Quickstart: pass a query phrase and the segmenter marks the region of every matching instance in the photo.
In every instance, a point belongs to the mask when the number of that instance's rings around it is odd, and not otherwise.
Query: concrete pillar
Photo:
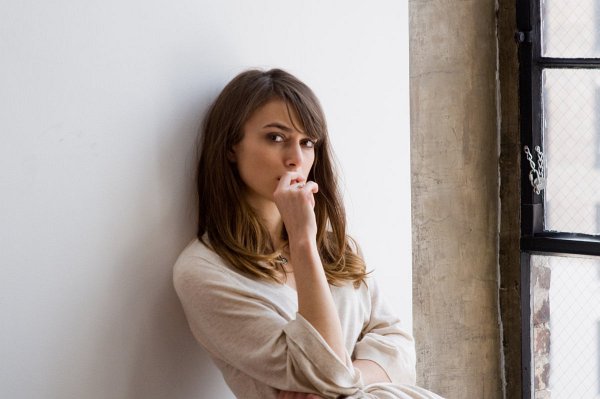
[[[419,384],[449,398],[502,398],[501,355],[498,303],[498,216],[499,194],[498,163],[499,154],[497,96],[497,54],[495,1],[410,0],[410,45],[412,206],[413,222],[413,288],[414,329],[417,345]]]

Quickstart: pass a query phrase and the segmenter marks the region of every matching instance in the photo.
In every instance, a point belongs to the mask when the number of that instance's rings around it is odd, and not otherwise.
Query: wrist
[[[310,253],[312,250],[318,253],[318,249],[316,241],[316,237],[314,237],[309,234],[303,234],[299,235],[289,235],[288,241],[291,255],[293,252]]]
[[[316,238],[306,237],[298,238],[290,237],[289,242],[290,257],[296,273],[307,272],[311,270],[319,275],[323,273],[323,268],[316,240]]]

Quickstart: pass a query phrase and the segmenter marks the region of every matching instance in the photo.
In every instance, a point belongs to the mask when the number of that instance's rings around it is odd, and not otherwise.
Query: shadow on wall
[[[150,331],[150,333],[140,332],[144,339],[137,342],[134,355],[134,364],[132,364],[128,397],[137,399],[166,397],[177,398],[223,398],[224,385],[220,372],[213,366],[209,357],[200,347],[191,334],[178,300],[170,284],[166,283],[156,294],[155,303],[151,304],[152,312],[138,327],[142,330]]]
[[[195,237],[196,213],[194,180],[196,156],[196,142],[199,118],[211,99],[201,99],[187,110],[188,117],[174,117],[166,120],[162,142],[157,145],[158,153],[147,158],[155,163],[148,168],[154,168],[157,181],[152,181],[152,188],[148,189],[146,181],[141,183],[138,213],[130,219],[144,222],[136,231],[143,233],[131,243],[121,245],[119,273],[107,288],[110,292],[104,296],[111,299],[105,306],[103,330],[99,335],[102,339],[97,344],[95,359],[101,359],[96,366],[99,370],[90,370],[86,375],[95,380],[90,385],[95,386],[98,393],[105,391],[107,386],[119,384],[118,392],[124,397],[138,399],[161,398],[227,398],[229,392],[218,370],[204,351],[192,336],[172,283],[172,268],[180,252]],[[115,228],[124,221],[115,220]]]
[[[137,303],[145,313],[137,315],[136,334],[133,340],[136,344],[130,376],[128,397],[138,399],[157,398],[197,398],[201,397],[226,398],[229,391],[222,378],[221,374],[192,335],[172,283],[172,268],[178,255],[195,235],[197,213],[194,180],[196,161],[196,140],[201,117],[213,98],[203,98],[200,105],[189,109],[189,118],[182,118],[188,122],[175,131],[183,134],[164,134],[165,142],[160,144],[160,169],[162,193],[180,192],[176,197],[170,197],[168,217],[177,216],[172,220],[159,220],[158,226],[171,226],[173,230],[168,232],[158,227],[149,231],[150,236],[142,242],[136,254],[142,253],[148,247],[158,246],[170,237],[172,242],[168,246],[169,250],[161,253],[148,253],[145,264],[140,263],[136,275],[144,273],[148,265],[154,264],[155,276],[147,276],[147,283],[142,283],[130,298],[130,303]],[[185,162],[176,162],[184,155]],[[143,292],[151,287],[151,292]],[[172,132],[172,127],[165,132]]]

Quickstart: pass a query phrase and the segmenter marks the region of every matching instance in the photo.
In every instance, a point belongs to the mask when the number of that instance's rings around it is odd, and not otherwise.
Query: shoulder
[[[196,238],[186,246],[179,256],[173,268],[173,280],[176,290],[180,292],[192,286],[196,289],[201,288],[206,288],[210,286],[225,286],[235,284],[235,274],[221,257],[206,244]]]
[[[174,274],[176,275],[188,269],[193,268],[198,264],[209,264],[218,265],[224,263],[216,253],[204,243],[197,238],[195,238],[185,247],[176,260],[174,267]]]
[[[286,309],[291,306],[291,302],[287,296],[282,294],[283,286],[251,278],[237,271],[207,245],[199,240],[194,240],[182,251],[173,268],[173,285],[189,320],[191,317],[195,323],[206,323],[224,317],[228,318],[256,314],[272,314],[274,309],[281,314],[293,314]]]
[[[203,242],[196,238],[181,252],[173,268],[173,285],[179,297],[192,296],[198,300],[208,301],[236,297],[261,298],[273,288],[269,282],[254,279],[249,276],[238,271],[228,263],[211,248],[209,242]]]
[[[372,272],[369,272],[364,278],[356,287],[353,282],[345,282],[339,285],[330,285],[330,289],[335,299],[349,302],[358,301],[369,308],[372,301],[374,294],[376,295],[378,291],[378,287]]]
[[[177,272],[183,269],[190,267],[190,264],[197,263],[198,260],[203,260],[207,263],[225,266],[225,263],[221,257],[206,244],[197,238],[195,238],[185,247],[179,256],[174,266],[174,272]]]
[[[329,286],[336,302],[340,302],[362,307],[369,313],[373,303],[380,296],[379,287],[372,272],[365,276],[365,277],[357,287],[351,281],[339,286]]]

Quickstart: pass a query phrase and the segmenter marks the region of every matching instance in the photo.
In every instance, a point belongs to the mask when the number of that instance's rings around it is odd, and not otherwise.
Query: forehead
[[[274,123],[282,124],[300,133],[304,133],[304,128],[293,106],[280,99],[276,98],[268,101],[253,112],[247,120],[245,124],[245,128],[261,128]]]

